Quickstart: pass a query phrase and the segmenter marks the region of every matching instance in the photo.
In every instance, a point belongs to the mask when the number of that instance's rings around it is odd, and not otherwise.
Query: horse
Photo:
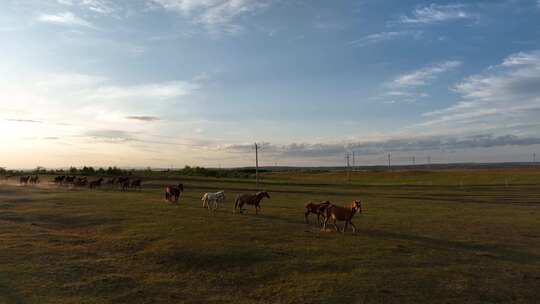
[[[270,198],[269,194],[265,191],[261,191],[253,195],[254,194],[241,194],[236,197],[235,201],[235,205],[232,213],[236,213],[237,208],[239,209],[241,214],[243,212],[242,208],[244,204],[251,205],[255,206],[255,211],[256,215],[260,209],[260,203],[264,197],[270,199]]]
[[[141,179],[136,179],[138,180],[133,180],[130,184],[130,188],[138,188],[140,192],[142,188],[141,185],[141,181],[142,183]]]
[[[37,175],[30,177],[29,182],[31,184],[39,184],[40,180],[39,182],[39,176]]]
[[[30,176],[21,176],[19,180],[20,184],[23,185],[27,185],[30,178]]]
[[[352,227],[354,232],[356,232],[356,226],[352,223],[352,219],[356,213],[362,213],[361,205],[361,201],[354,200],[349,206],[345,207],[338,206],[332,204],[327,207],[325,211],[325,217],[323,225],[323,229],[325,231],[328,220],[331,219],[333,220],[333,224],[336,231],[340,231],[339,230],[336,224],[337,220],[341,221],[345,221],[344,227],[342,232],[345,233],[349,223]]]
[[[66,176],[64,180],[65,183],[68,184],[73,184],[75,182],[76,176]]]
[[[117,180],[117,185],[123,190],[125,190],[125,188],[129,187],[129,177],[119,177]],[[124,187],[124,186],[127,182],[127,187]]]
[[[175,203],[177,203],[181,194],[184,190],[183,184],[179,182],[178,186],[175,186],[169,185],[165,187],[165,199],[170,202],[173,202],[173,198]]]
[[[121,191],[125,191],[129,190],[130,186],[130,184],[131,184],[129,179],[125,180],[123,182],[119,183],[119,188],[120,186]]]
[[[66,178],[67,177],[63,175],[61,176],[56,176],[54,179],[54,183],[58,185],[61,185]]]
[[[324,220],[324,213],[327,207],[331,205],[330,201],[325,201],[321,203],[314,203],[310,202],[305,205],[305,211],[306,209],[305,216],[305,223],[307,224],[309,223],[308,216],[312,213],[317,215],[317,222],[320,227],[321,223],[320,218],[322,215]]]
[[[74,182],[74,186],[79,187],[83,187],[87,185],[88,183],[88,181],[86,177],[81,177],[83,178],[77,178]]]
[[[98,180],[91,181],[89,184],[90,189],[99,188],[104,179],[103,178],[99,178]]]
[[[112,188],[116,183],[116,176],[115,178],[109,179],[105,182],[106,185]]]
[[[203,208],[208,208],[210,211],[210,203],[213,202],[213,206],[212,209],[213,211],[217,210],[218,206],[218,203],[223,203],[225,200],[225,194],[223,190],[215,193],[205,193],[201,199],[203,203],[202,204]]]

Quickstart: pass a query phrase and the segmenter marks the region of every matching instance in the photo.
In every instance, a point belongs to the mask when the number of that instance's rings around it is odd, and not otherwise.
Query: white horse
[[[225,195],[224,191],[218,191],[220,192],[212,193],[205,193],[201,199],[203,203],[202,204],[203,208],[207,208],[210,209],[210,203],[213,203],[213,206],[212,210],[216,210],[218,206],[218,203],[223,203],[225,200]]]

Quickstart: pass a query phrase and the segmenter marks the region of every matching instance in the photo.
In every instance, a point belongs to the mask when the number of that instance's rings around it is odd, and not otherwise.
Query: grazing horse
[[[226,199],[224,191],[223,190],[215,193],[205,193],[201,199],[203,203],[202,204],[203,208],[208,208],[210,211],[210,203],[213,203],[213,206],[211,210],[213,211],[217,210],[218,206],[218,203],[223,203]]]
[[[173,202],[173,198],[175,203],[177,203],[181,194],[184,190],[183,184],[179,182],[178,186],[175,186],[169,185],[165,187],[165,199],[170,202]]]
[[[20,184],[23,185],[27,185],[29,181],[30,177],[31,176],[21,176],[19,180]]]
[[[138,189],[140,192],[142,188],[141,185],[141,181],[142,183],[141,179],[136,179],[138,180],[134,180],[130,183],[130,187],[133,188],[138,188]]]
[[[236,213],[237,208],[242,214],[243,210],[242,208],[244,204],[251,205],[255,206],[255,211],[256,215],[260,209],[260,203],[264,197],[270,199],[270,198],[269,194],[265,191],[261,191],[253,195],[251,194],[242,194],[237,196],[235,200],[235,205],[232,213]]]
[[[349,206],[345,207],[337,206],[332,204],[327,207],[325,211],[325,217],[323,225],[323,229],[326,229],[326,225],[329,219],[333,219],[333,224],[336,231],[340,231],[339,230],[336,224],[337,220],[341,221],[345,221],[343,229],[343,234],[346,230],[349,223],[352,227],[354,232],[356,232],[356,226],[352,223],[352,219],[356,213],[362,213],[361,205],[361,201],[354,200]]]
[[[305,216],[305,223],[307,224],[309,223],[308,216],[312,213],[317,215],[317,222],[320,227],[321,223],[320,218],[322,215],[324,220],[324,214],[326,210],[327,207],[331,205],[332,204],[328,201],[324,201],[326,202],[318,203],[314,203],[310,202],[305,205],[305,211],[306,209]]]
[[[98,180],[91,181],[89,184],[90,189],[99,188],[104,179],[103,178],[99,178]]]

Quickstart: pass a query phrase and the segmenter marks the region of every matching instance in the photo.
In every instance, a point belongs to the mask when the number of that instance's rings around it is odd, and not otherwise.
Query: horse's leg
[[[349,221],[347,220],[346,219],[343,229],[343,233],[345,233],[347,229]]]
[[[333,222],[334,227],[336,231],[340,231],[339,230],[336,224],[336,219],[334,219]]]
[[[305,216],[305,223],[308,224],[309,224],[308,216],[310,213],[310,211],[306,211]]]
[[[356,233],[356,228],[354,224],[353,225],[352,221],[350,221],[350,225],[351,225],[353,229],[353,233]]]

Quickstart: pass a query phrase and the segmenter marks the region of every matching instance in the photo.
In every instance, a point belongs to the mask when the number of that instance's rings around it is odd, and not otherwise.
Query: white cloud
[[[361,38],[357,40],[352,41],[350,44],[354,46],[358,46],[361,47],[369,45],[406,37],[412,37],[418,39],[422,35],[422,31],[392,31],[388,32],[382,32],[368,35]]]
[[[168,99],[190,95],[194,90],[198,89],[198,85],[182,81],[173,81],[169,82],[165,82],[130,86],[102,86],[95,89],[93,94],[89,95],[89,98],[96,99],[117,100],[134,98],[143,99],[147,98],[150,99]]]
[[[465,10],[465,5],[459,4],[438,5],[433,3],[427,6],[419,7],[415,8],[410,16],[401,16],[398,22],[405,24],[424,24],[437,23],[454,20],[474,19],[476,17]]]
[[[235,19],[237,19],[242,15],[267,7],[268,3],[255,0],[149,0],[151,3],[156,4],[163,9],[179,13],[191,19],[196,23],[206,26],[213,31],[231,32],[234,33],[241,31],[243,27],[235,23]]]
[[[98,14],[105,15],[110,15],[116,11],[115,7],[113,3],[113,2],[105,0],[81,0],[80,5],[87,8],[91,11]]]
[[[435,79],[441,74],[449,71],[458,67],[462,64],[460,61],[447,61],[441,63],[423,68],[400,76],[394,79],[390,84],[391,87],[399,88],[414,87],[426,85],[430,81]]]
[[[421,126],[428,126],[441,129],[447,128],[467,130],[492,129],[502,131],[512,126],[512,130],[521,134],[537,133],[539,129],[531,129],[529,121],[540,121],[540,50],[526,53],[519,53],[508,56],[500,65],[490,68],[483,73],[469,77],[455,86],[454,91],[461,95],[462,100],[451,107],[423,114],[428,120],[422,123]]]
[[[58,14],[42,14],[38,16],[38,21],[46,23],[57,24],[57,25],[76,26],[94,28],[93,24],[86,20],[70,12],[66,12]]]

